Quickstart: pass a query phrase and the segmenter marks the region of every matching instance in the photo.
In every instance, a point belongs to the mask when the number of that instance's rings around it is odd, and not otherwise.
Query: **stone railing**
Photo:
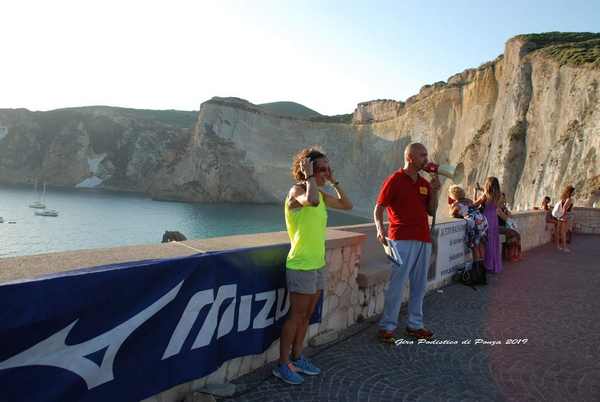
[[[521,246],[523,252],[551,241],[554,228],[551,224],[549,225],[546,224],[546,212],[544,211],[533,210],[531,211],[515,212],[512,217],[516,223],[521,237]]]
[[[328,274],[327,286],[323,304],[321,322],[309,326],[306,342],[318,335],[333,333],[348,327],[356,322],[361,310],[357,309],[359,292],[356,280],[361,253],[361,244],[367,237],[363,234],[330,229],[327,236],[326,247],[326,258]],[[175,387],[158,395],[144,400],[144,402],[175,402],[180,400],[186,395],[192,392],[203,388],[208,384],[220,384],[234,379],[257,369],[279,358],[279,340],[277,340],[262,354],[245,356],[227,361],[219,369],[207,376]],[[246,246],[243,242],[228,242],[228,237],[221,238],[220,242],[230,244],[232,249]],[[193,247],[201,246],[203,243],[214,239],[203,241],[193,241]],[[276,241],[283,240],[287,243],[287,238],[278,237]],[[260,234],[266,238],[270,234]]]
[[[600,234],[600,208],[574,208],[575,217],[573,230],[574,229],[575,233],[588,234]]]
[[[361,320],[374,317],[383,311],[384,293],[388,283],[390,271],[390,264],[376,238],[375,224],[362,224],[335,228],[338,230],[330,230],[327,243],[328,287],[323,307],[323,318],[320,324],[311,325],[307,337],[307,342],[316,336],[341,330]],[[456,267],[463,265],[470,259],[470,255],[465,253],[461,241],[465,224],[463,220],[450,218],[435,224],[434,237],[438,243],[436,258],[431,267],[426,291],[430,292],[449,284]],[[207,384],[227,381],[249,372],[277,359],[279,342],[275,341],[267,352],[261,355],[243,357],[229,361],[213,374],[190,383],[181,385],[143,402],[175,401],[187,392],[201,388]],[[545,215],[542,211],[527,211],[513,214],[521,233],[523,251],[548,243],[551,238],[551,230],[546,230]],[[409,293],[407,280],[403,293],[404,303],[408,300]],[[331,235],[342,236],[332,240]]]
[[[382,312],[384,292],[388,283],[390,265],[376,238],[375,227],[372,223],[335,228],[328,230],[326,246],[328,281],[323,306],[321,323],[311,325],[308,332],[307,341],[318,336],[332,334],[366,318],[373,317]],[[228,250],[243,247],[278,245],[288,243],[287,233],[278,232],[189,241],[151,246],[123,247],[111,249],[91,250],[14,258],[0,259],[0,282],[38,277],[42,275],[86,267],[129,261],[190,255],[200,251]],[[464,231],[464,220],[448,219],[436,224],[433,236],[437,244],[435,256],[428,275],[428,292],[449,284],[453,272],[470,258],[461,241]],[[145,400],[145,402],[168,402],[181,400],[184,396],[209,384],[227,382],[276,360],[279,354],[279,341],[275,341],[264,353],[229,360],[208,376],[175,387]],[[545,213],[541,211],[529,211],[514,214],[522,239],[523,251],[550,242],[551,231],[546,228]],[[588,208],[576,208],[576,231],[583,233],[600,233],[600,210]],[[408,299],[408,282],[404,294],[404,299]]]
[[[0,283],[27,280],[83,268],[149,259],[181,257],[201,252],[235,249],[246,247],[276,246],[289,243],[286,232],[277,232],[225,237],[146,246],[138,246],[59,253],[0,259]],[[321,323],[310,325],[307,340],[322,334],[333,334],[355,323],[361,314],[359,306],[359,291],[356,279],[358,271],[361,252],[361,245],[367,237],[363,234],[330,229],[327,234],[326,253],[328,280],[323,305]],[[234,379],[277,359],[279,355],[279,342],[277,339],[264,353],[240,357],[227,361],[211,374],[202,378],[179,385],[145,400],[165,402],[179,401],[186,395],[211,383],[223,383]]]

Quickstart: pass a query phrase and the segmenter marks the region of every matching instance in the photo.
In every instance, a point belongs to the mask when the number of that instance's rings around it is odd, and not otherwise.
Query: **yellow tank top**
[[[286,268],[294,270],[301,270],[305,271],[318,269],[325,266],[325,240],[327,221],[327,211],[322,194],[319,191],[319,199],[320,201],[318,206],[305,206],[298,208],[292,209],[288,207],[288,197],[286,197],[284,209],[285,213],[286,228],[291,242],[291,247],[286,260]]]

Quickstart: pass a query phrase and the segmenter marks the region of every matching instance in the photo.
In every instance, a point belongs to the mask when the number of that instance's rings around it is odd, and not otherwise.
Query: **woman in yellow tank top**
[[[302,150],[294,157],[292,165],[292,175],[295,181],[286,198],[284,207],[287,231],[290,239],[291,247],[286,260],[286,280],[290,298],[290,310],[280,338],[280,356],[279,363],[273,370],[274,375],[291,384],[301,384],[303,379],[298,373],[318,375],[321,371],[302,355],[304,340],[311,316],[325,286],[326,277],[325,264],[325,240],[327,220],[327,208],[352,209],[352,203],[335,179],[325,154],[314,148],[307,148]],[[336,197],[319,190],[328,183],[335,189]]]

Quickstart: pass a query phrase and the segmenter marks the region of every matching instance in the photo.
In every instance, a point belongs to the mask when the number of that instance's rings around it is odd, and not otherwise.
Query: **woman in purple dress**
[[[497,273],[502,271],[501,248],[499,233],[498,216],[508,219],[499,209],[499,202],[502,194],[500,189],[499,180],[495,177],[488,177],[484,184],[484,192],[482,196],[475,201],[474,205],[482,207],[482,211],[488,222],[487,241],[485,248],[485,255],[484,264],[488,272]]]

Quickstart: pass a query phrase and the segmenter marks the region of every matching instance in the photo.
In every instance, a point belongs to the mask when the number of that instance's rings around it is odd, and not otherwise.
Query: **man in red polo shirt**
[[[402,291],[406,278],[410,277],[409,313],[406,334],[419,339],[430,339],[434,334],[423,326],[423,318],[422,305],[427,283],[427,274],[431,252],[431,240],[427,215],[434,216],[438,194],[441,185],[437,175],[433,175],[430,183],[419,175],[419,171],[428,163],[428,155],[426,147],[419,143],[412,143],[405,150],[404,156],[405,162],[404,168],[395,172],[385,180],[379,194],[374,211],[374,218],[377,229],[377,237],[381,243],[390,247],[394,257],[389,286],[385,294],[384,312],[380,321],[379,338],[385,342],[395,342],[394,332],[398,324],[398,318],[402,301]],[[383,212],[385,208],[390,224],[387,234],[383,222]]]

